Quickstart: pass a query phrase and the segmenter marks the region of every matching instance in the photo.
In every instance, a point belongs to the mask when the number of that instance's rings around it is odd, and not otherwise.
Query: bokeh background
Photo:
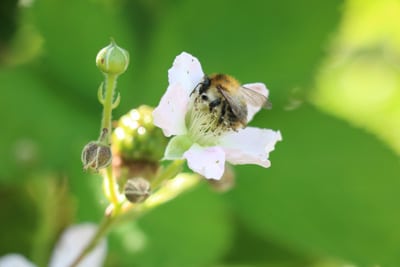
[[[235,167],[237,182],[235,189],[223,194],[216,193],[205,183],[139,219],[116,228],[108,237],[109,251],[105,266],[217,266],[337,267],[352,266],[400,266],[400,2],[396,0],[357,0],[249,1],[207,0],[200,1],[112,0],[1,0],[0,8],[0,255],[12,252],[21,253],[41,266],[45,266],[54,244],[63,228],[74,223],[100,221],[107,203],[101,193],[101,177],[81,171],[80,152],[85,143],[96,138],[99,130],[101,111],[96,95],[102,76],[94,64],[96,53],[113,38],[131,53],[131,62],[127,72],[119,78],[118,89],[122,96],[120,105],[114,112],[115,119],[141,104],[156,106],[167,85],[167,70],[180,52],[186,51],[198,57],[206,73],[224,72],[235,76],[244,83],[260,81],[267,83],[274,109],[258,114],[251,125],[281,130],[283,138],[271,155],[272,167],[242,166]]]

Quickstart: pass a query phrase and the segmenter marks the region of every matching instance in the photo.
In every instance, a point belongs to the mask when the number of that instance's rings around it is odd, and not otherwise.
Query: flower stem
[[[108,134],[104,141],[105,141],[108,145],[110,140],[111,126],[113,103],[114,92],[116,87],[117,75],[112,74],[108,74],[106,75],[105,76],[105,93],[103,105],[103,114],[101,126],[101,130],[102,132],[105,127],[108,131]]]
[[[109,217],[105,217],[97,230],[95,234],[86,246],[72,263],[69,267],[76,267],[96,246],[101,239],[101,238],[105,236],[108,231],[110,230],[111,226],[114,222],[115,221],[113,216],[107,216]]]
[[[106,134],[101,134],[100,141],[106,145],[110,145],[110,140],[112,128],[112,111],[115,106],[113,102],[114,94],[118,75],[114,74],[105,74],[105,79],[104,90],[102,90],[100,95],[103,106],[103,113],[100,132],[104,133],[104,129],[107,129]],[[113,171],[111,166],[108,166],[105,171],[103,175],[104,179],[104,184],[107,194],[106,194],[109,200],[114,206],[114,215],[118,212],[119,202],[117,184],[113,175]]]
[[[117,182],[115,180],[115,176],[114,178],[113,173],[112,166],[108,166],[103,174],[103,178],[104,188],[106,191],[106,195],[111,203],[112,203],[114,207],[112,216],[114,216],[118,213],[120,205],[118,194]]]
[[[182,171],[182,167],[184,162],[184,160],[175,160],[158,174],[154,179],[151,184],[152,189],[154,190],[158,188],[164,181],[174,178],[176,175]]]
[[[161,181],[166,181],[162,179],[165,179],[169,180],[166,184],[153,195],[148,198],[144,203],[132,204],[127,207],[123,208],[120,203],[114,204],[114,208],[113,213],[103,219],[96,233],[74,261],[69,267],[76,267],[96,246],[99,242],[110,230],[113,226],[128,220],[130,221],[135,220],[156,207],[169,201],[186,191],[188,191],[199,183],[200,179],[198,175],[194,174],[178,174],[175,172],[179,172],[184,161],[178,160],[175,161],[162,172],[158,177],[163,177],[158,180]],[[175,179],[170,180],[173,176]]]
[[[138,204],[134,204],[130,203],[122,207],[119,216],[115,219],[119,222],[126,221],[130,221],[134,220],[148,212],[156,207],[161,205],[173,199],[179,195],[195,187],[201,181],[200,177],[196,174],[180,173],[173,179],[169,180],[158,190],[148,198],[145,202]]]

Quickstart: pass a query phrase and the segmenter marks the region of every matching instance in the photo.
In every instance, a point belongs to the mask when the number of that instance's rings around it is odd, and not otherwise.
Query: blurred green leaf
[[[274,266],[276,267],[311,266],[314,260],[312,256],[303,254],[271,237],[267,238],[249,230],[248,227],[238,220],[234,221],[235,228],[233,245],[223,261],[224,264],[235,266],[239,264],[243,264],[243,266]]]
[[[138,78],[141,88],[148,88],[161,95],[167,86],[167,69],[171,67],[174,57],[184,50],[199,58],[205,73],[221,72],[230,74],[235,76],[244,83],[259,81],[266,83],[273,93],[272,98],[275,105],[285,103],[293,88],[306,86],[312,79],[312,75],[324,51],[324,46],[338,22],[340,0],[334,0],[326,1],[308,0],[304,1],[279,2],[275,1],[244,1],[232,3],[231,1],[182,1],[170,6],[169,13],[165,16],[165,20],[154,33],[153,46],[146,60],[155,63],[149,64],[149,69]],[[150,92],[144,92],[143,98],[148,102]],[[152,98],[153,104],[159,103]]]
[[[79,152],[89,137],[88,130],[94,130],[97,123],[86,114],[84,108],[65,102],[42,80],[25,69],[2,71],[0,77],[3,88],[0,109],[0,118],[7,124],[7,131],[3,131],[0,143],[3,148],[0,152],[0,156],[6,168],[23,169],[26,160],[40,163],[45,169],[54,168],[66,169],[71,166],[75,168],[80,159]],[[21,141],[27,140],[33,146],[32,150],[23,142],[20,148],[17,144]],[[33,151],[24,151],[27,147]],[[97,130],[93,135],[97,138]],[[32,155],[26,155],[22,153],[32,153]],[[10,172],[5,172],[1,176]]]
[[[399,252],[400,242],[400,214],[398,210],[400,181],[398,177],[400,170],[399,158],[374,137],[358,129],[351,128],[345,123],[319,113],[313,108],[305,106],[292,112],[273,111],[268,115],[271,127],[280,129],[283,134],[283,142],[277,144],[277,150],[271,154],[272,167],[266,170],[254,167],[242,167],[239,174],[238,184],[231,197],[242,218],[251,228],[268,238],[272,236],[300,249],[316,255],[327,255],[344,259],[365,266],[379,265],[386,266],[398,266],[400,262]]]
[[[222,258],[229,248],[232,240],[232,226],[227,211],[219,198],[204,185],[190,192],[180,196],[172,201],[155,209],[138,221],[138,226],[142,232],[133,236],[132,229],[127,231],[126,235],[131,238],[131,242],[125,242],[124,233],[120,233],[120,247],[118,251],[125,251],[125,255],[118,259],[120,266],[155,266],[159,267],[168,266],[208,266],[212,263]],[[141,246],[136,243],[134,241],[141,242]]]
[[[29,195],[26,188],[20,186],[12,185],[13,186],[1,187],[0,190],[0,209],[2,214],[0,224],[1,229],[0,256],[9,253],[19,253],[29,255],[30,250],[34,236],[38,220],[38,213],[35,205]]]
[[[18,8],[17,10],[18,1],[16,0],[3,0],[0,4],[0,25],[3,25],[0,29],[0,46],[7,44],[7,42],[11,39],[17,28],[17,18]]]
[[[56,171],[67,175],[72,190],[78,197],[79,205],[78,218],[98,218],[100,212],[92,207],[100,207],[99,199],[94,198],[96,192],[101,192],[101,177],[91,178],[83,173],[80,157],[81,151],[85,143],[97,138],[98,130],[97,118],[92,119],[88,115],[84,107],[77,104],[66,103],[57,95],[49,85],[26,69],[14,69],[0,72],[0,79],[2,83],[2,97],[0,101],[0,120],[6,123],[8,131],[3,131],[0,140],[0,160],[2,164],[0,171],[0,182],[5,183],[12,183],[21,182],[32,177],[32,172]]]
[[[400,2],[395,0],[369,1],[354,1],[346,1],[346,7],[340,27],[332,42],[329,55],[323,62],[315,78],[315,87],[310,98],[318,108],[368,130],[377,135],[400,154],[400,63],[400,34],[398,30],[400,26]]]
[[[131,33],[122,15],[121,5],[111,5],[98,1],[83,1],[79,0],[65,1],[58,1],[46,0],[35,3],[33,11],[35,15],[37,27],[45,40],[44,47],[46,52],[39,67],[44,77],[68,88],[69,92],[56,88],[60,95],[68,95],[85,99],[89,104],[98,101],[95,97],[98,87],[103,79],[102,75],[95,65],[95,59],[98,51],[109,44],[111,36],[122,47],[130,52],[134,49],[133,41],[134,37]],[[129,67],[127,71],[119,81],[119,89],[123,98],[125,91],[129,89],[128,85],[132,84],[129,73],[131,71]]]

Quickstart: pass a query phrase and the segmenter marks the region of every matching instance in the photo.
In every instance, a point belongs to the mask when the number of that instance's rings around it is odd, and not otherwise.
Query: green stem
[[[199,183],[200,179],[198,175],[194,174],[182,174],[176,178],[180,178],[179,186],[172,180],[159,190],[145,202],[138,204],[133,204],[127,209],[121,209],[121,205],[117,205],[118,209],[113,211],[113,214],[104,218],[96,233],[85,248],[81,252],[75,260],[69,267],[76,267],[96,246],[101,239],[108,233],[112,226],[123,222],[127,220],[131,221],[136,219],[158,206],[163,204],[171,200],[182,193],[188,191]],[[166,178],[167,178],[174,174],[182,165],[184,161],[175,161],[169,166],[168,166],[160,176]]]
[[[98,243],[106,234],[110,229],[115,220],[113,219],[116,217],[108,216],[110,217],[105,217],[97,230],[97,231],[90,241],[73,262],[70,266],[71,267],[75,267],[95,248]]]
[[[184,160],[175,160],[158,174],[151,183],[152,190],[156,190],[164,181],[174,178],[176,175],[182,171],[182,167],[184,162]]]
[[[185,174],[183,173],[176,176],[175,179],[170,180],[162,187],[156,192],[148,198],[145,202],[138,204],[132,204],[120,210],[122,211],[116,219],[118,223],[124,221],[130,221],[134,220],[143,215],[154,208],[163,204],[173,199],[179,195],[183,193],[188,191],[196,186],[200,181],[200,177],[196,174]]]
[[[113,75],[107,74],[105,77],[105,92],[103,108],[103,116],[101,126],[101,132],[105,127],[108,131],[108,135],[105,139],[104,141],[108,144],[110,141],[111,125],[112,116],[113,102],[114,92],[116,87],[117,75]]]
[[[117,79],[118,75],[112,74],[106,74],[104,88],[105,86],[105,93],[101,95],[104,97],[102,102],[103,106],[103,114],[100,132],[104,132],[104,129],[107,129],[105,136],[102,133],[99,141],[106,145],[110,145],[110,139],[112,128],[112,119],[113,101],[116,84]],[[108,196],[110,201],[114,206],[113,215],[118,213],[119,204],[117,184],[113,175],[112,167],[108,166],[105,171],[104,176],[108,192]]]
[[[112,216],[114,216],[118,214],[120,205],[118,195],[117,183],[113,174],[112,166],[108,166],[106,169],[104,174],[105,184],[108,191],[106,195],[109,199],[109,200],[113,205],[114,207]]]

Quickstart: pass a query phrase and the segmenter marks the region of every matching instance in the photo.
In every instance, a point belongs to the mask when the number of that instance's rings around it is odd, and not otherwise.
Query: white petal
[[[263,95],[268,98],[269,94],[269,92],[264,83],[252,83],[250,84],[244,84],[243,87],[247,88],[260,94]],[[262,106],[258,106],[252,105],[249,103],[247,103],[247,107],[248,111],[247,120],[248,122],[251,121],[255,114],[260,110]]]
[[[179,84],[185,89],[188,97],[194,89],[201,81],[204,75],[201,65],[198,59],[189,54],[185,52],[183,52],[175,58],[173,65],[168,71],[169,81],[169,85]]]
[[[95,224],[87,223],[72,226],[67,229],[62,235],[57,244],[51,258],[49,266],[52,267],[66,267],[70,266],[73,261],[77,258],[79,254],[89,242],[94,235],[97,230],[97,226]],[[102,266],[106,255],[106,241],[103,239],[81,262],[78,266],[81,267],[98,267]]]
[[[153,114],[153,121],[155,125],[163,130],[164,135],[168,137],[172,135],[181,135],[186,133],[185,118],[186,113],[188,108],[189,98],[185,89],[179,84],[177,84],[168,86],[166,93],[163,96],[158,106],[154,109]]]
[[[0,267],[37,267],[29,261],[23,256],[18,254],[8,254],[6,255],[1,257],[0,260]]]
[[[233,164],[256,164],[265,167],[270,167],[270,162],[268,159],[269,153],[274,150],[276,142],[281,141],[282,139],[280,132],[267,129],[261,129],[253,127],[247,127],[247,128],[234,132],[228,134],[222,137],[219,144],[224,150],[226,154],[226,160]]]
[[[208,179],[214,179],[219,180],[222,176],[224,172],[225,158],[225,152],[219,147],[202,147],[197,144],[193,144],[189,150],[184,153],[184,158],[186,158],[188,163],[189,168],[198,173],[202,175]]]

